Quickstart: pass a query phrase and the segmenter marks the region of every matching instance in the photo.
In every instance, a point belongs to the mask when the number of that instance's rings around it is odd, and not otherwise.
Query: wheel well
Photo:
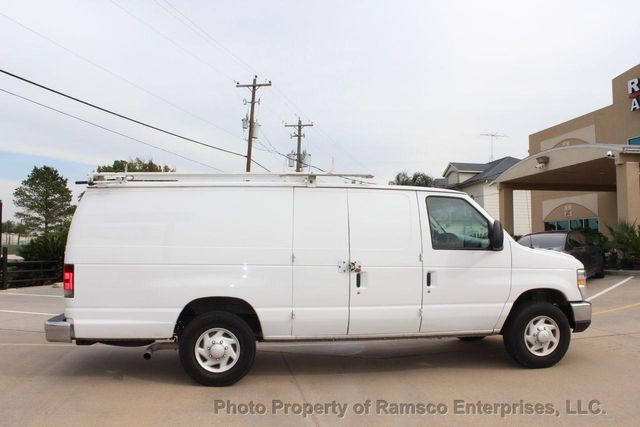
[[[256,312],[251,305],[242,299],[227,297],[207,297],[198,299],[192,301],[184,307],[176,322],[174,333],[179,338],[189,322],[198,316],[213,311],[222,311],[235,314],[240,317],[247,323],[254,333],[257,340],[261,340],[263,336],[260,322]]]
[[[532,301],[549,302],[558,307],[564,313],[568,320],[571,328],[575,328],[575,322],[573,316],[573,312],[568,301],[563,293],[554,289],[534,289],[525,292],[518,297],[514,303],[507,319],[504,324],[503,329],[506,326],[517,311],[518,307],[525,303]]]

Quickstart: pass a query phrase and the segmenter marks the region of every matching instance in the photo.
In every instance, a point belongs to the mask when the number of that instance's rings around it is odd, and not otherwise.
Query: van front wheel
[[[514,317],[510,319],[503,332],[503,339],[506,351],[513,359],[521,365],[528,368],[546,368],[554,365],[562,359],[568,349],[570,341],[570,326],[567,318],[563,312],[553,304],[545,302],[528,302],[517,308],[518,312],[514,313]]]
[[[232,385],[246,375],[253,363],[256,349],[255,335],[243,319],[233,314],[224,312],[211,312],[199,316],[188,323],[179,341],[179,353],[181,364],[188,375],[201,384],[208,386],[225,386]]]

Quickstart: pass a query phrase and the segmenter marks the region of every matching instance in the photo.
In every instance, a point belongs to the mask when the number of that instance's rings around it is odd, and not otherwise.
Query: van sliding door
[[[351,263],[350,308],[349,335],[418,333],[421,319],[420,313],[422,294],[421,279],[422,275],[421,248],[421,237],[418,208],[415,191],[361,189],[348,189],[348,195]]]
[[[346,189],[315,188],[294,188],[293,289],[292,305],[293,311],[292,335],[300,337],[343,335],[347,333],[349,309],[349,274],[345,268],[349,260],[349,238]]]

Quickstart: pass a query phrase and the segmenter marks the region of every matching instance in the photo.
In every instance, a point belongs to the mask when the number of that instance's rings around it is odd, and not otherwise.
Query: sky
[[[315,125],[304,130],[303,146],[311,153],[311,164],[340,173],[370,173],[383,183],[400,171],[422,171],[439,177],[449,162],[485,162],[490,160],[490,142],[480,134],[496,132],[508,136],[495,142],[494,157],[527,157],[528,135],[611,103],[611,79],[640,62],[640,28],[630,20],[638,1],[443,1],[407,0],[295,1],[61,0],[56,1],[0,0],[0,68],[136,119],[231,151],[247,152],[241,119],[248,113],[249,90],[236,87],[236,82],[249,83],[256,73],[259,82],[272,81],[272,86],[258,90],[257,120],[261,126],[253,157],[273,172],[288,171],[285,159],[274,152],[289,153],[296,145],[284,123],[295,123],[299,117]],[[4,218],[13,217],[12,192],[35,166],[51,165],[67,177],[75,194],[83,190],[76,182],[99,166],[120,159],[139,157],[170,165],[180,172],[244,172],[245,159],[193,144],[117,118],[0,74],[0,88],[139,140],[135,141],[0,91],[0,198],[4,203]]]

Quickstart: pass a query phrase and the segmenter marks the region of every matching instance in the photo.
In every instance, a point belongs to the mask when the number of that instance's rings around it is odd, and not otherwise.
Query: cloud
[[[258,119],[263,127],[259,143],[287,154],[294,146],[283,123],[296,121],[299,114],[316,125],[306,130],[305,147],[309,147],[315,164],[327,168],[335,158],[337,170],[374,172],[383,181],[401,169],[422,170],[437,176],[449,161],[488,161],[490,144],[479,134],[496,131],[511,136],[496,145],[496,156],[526,156],[529,134],[610,103],[610,79],[637,63],[638,26],[620,25],[620,11],[634,10],[637,1],[625,0],[615,4],[579,1],[526,3],[509,1],[455,2],[399,1],[243,2],[242,10],[252,10],[252,14],[239,14],[237,5],[205,1],[171,2],[249,66],[174,18],[155,1],[118,2],[138,18],[134,18],[109,2],[2,1],[2,11],[100,66],[97,67],[0,16],[0,39],[12,42],[0,44],[3,68],[132,116],[234,151],[246,152],[240,121],[247,111],[248,90],[235,88],[234,79],[246,83],[258,72],[258,79],[272,79],[274,87],[259,90]],[[89,167],[118,158],[150,157],[184,171],[203,171],[203,167],[130,141],[0,94],[0,149],[72,160]],[[195,146],[133,125],[0,76],[1,86],[233,173],[244,170],[244,160]],[[274,171],[283,170],[283,159],[256,146],[255,157]]]

